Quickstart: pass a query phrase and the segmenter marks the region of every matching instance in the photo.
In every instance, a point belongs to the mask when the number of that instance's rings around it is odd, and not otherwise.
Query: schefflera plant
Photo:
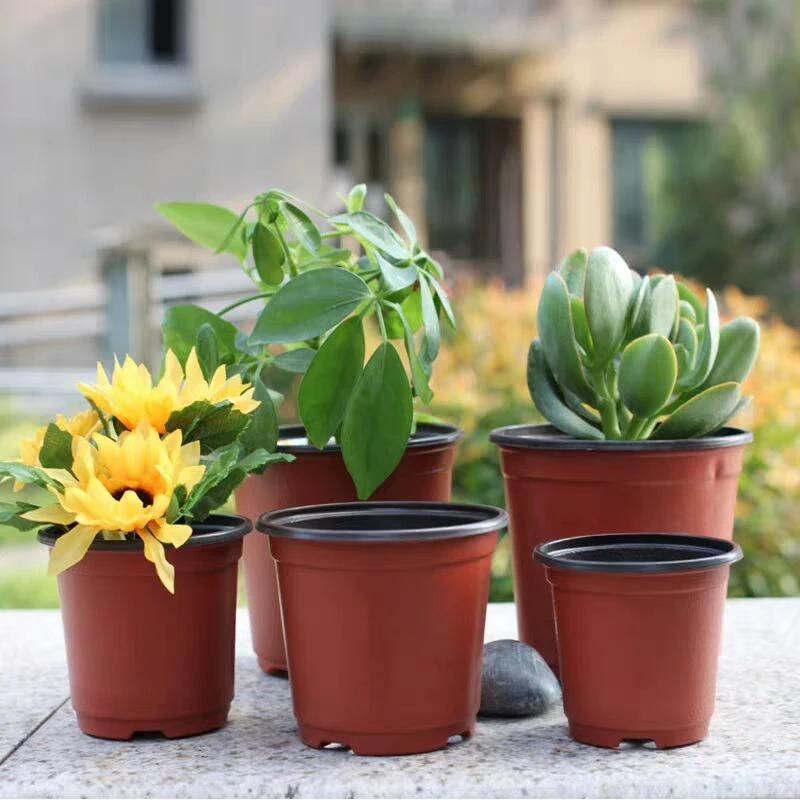
[[[704,306],[689,287],[671,275],[655,274],[643,277],[629,268],[623,258],[610,247],[597,247],[589,253],[582,248],[572,253],[546,279],[538,306],[538,337],[531,344],[528,360],[528,384],[535,406],[557,429],[574,437],[599,440],[683,439],[703,436],[718,430],[752,398],[742,396],[741,384],[755,363],[759,344],[759,326],[752,318],[739,317],[721,326],[714,293],[706,289]]]
[[[173,202],[157,204],[156,209],[188,238],[217,252],[235,256],[255,285],[255,292],[215,313],[194,304],[172,306],[166,313],[163,325],[164,342],[183,360],[195,346],[204,372],[211,375],[220,363],[255,386],[255,396],[272,412],[271,429],[277,429],[275,410],[293,375],[302,375],[296,403],[309,440],[320,449],[335,437],[360,498],[365,499],[394,471],[404,452],[414,425],[414,397],[426,406],[433,396],[429,381],[440,346],[443,324],[456,324],[443,283],[442,266],[420,244],[414,224],[389,195],[384,196],[401,232],[364,208],[366,185],[358,184],[348,193],[345,212],[331,216],[277,188],[257,195],[240,213],[205,202]],[[254,302],[263,303],[251,332],[241,331],[225,317],[236,307]],[[365,324],[376,324],[380,342],[372,354],[366,353]],[[406,371],[399,350],[404,350],[410,375]]]

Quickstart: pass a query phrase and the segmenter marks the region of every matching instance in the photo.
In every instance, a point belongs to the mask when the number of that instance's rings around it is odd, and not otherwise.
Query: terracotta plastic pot
[[[202,524],[195,525],[191,538],[179,549],[167,546],[167,558],[175,567],[175,595],[170,594],[160,582],[139,541],[95,541],[83,559],[57,577],[65,636],[72,703],[82,732],[109,739],[129,739],[137,732],[158,732],[169,738],[201,733],[224,726],[234,694],[234,662],[237,562],[241,554],[243,535],[252,528],[249,520],[229,515],[212,515]],[[50,528],[40,531],[38,540],[52,547],[61,529]]]
[[[450,736],[473,734],[479,704],[483,638],[491,561],[498,531],[507,523],[505,511],[487,506],[435,503],[376,503],[335,504],[278,511],[260,517],[257,528],[270,534],[270,547],[277,562],[294,709],[302,742],[317,749],[333,742],[346,745],[359,755],[387,755],[425,752],[445,747]]]
[[[627,740],[650,741],[662,749],[697,742],[706,736],[713,710],[723,614],[730,565],[741,558],[741,549],[729,540],[671,534],[625,534],[569,538],[538,546],[534,556],[543,563],[553,594],[564,703],[571,736],[580,742],[612,748]]]
[[[237,512],[254,520],[263,513],[282,508],[357,500],[356,490],[346,469],[338,446],[329,445],[321,452],[307,442],[303,426],[282,426],[279,450],[295,455],[295,462],[273,464],[261,475],[250,476],[235,493]],[[377,490],[370,500],[417,500],[446,501],[450,499],[452,470],[456,447],[462,432],[451,425],[419,424],[397,469]],[[274,560],[264,537],[254,533],[244,539],[244,558],[245,582],[253,644],[261,670],[270,673],[286,673],[287,666]]]
[[[499,445],[509,514],[513,559],[514,586],[520,638],[535,647],[556,671],[558,663],[550,593],[542,566],[530,560],[531,551],[540,543],[559,538],[600,533],[626,533],[650,530],[695,534],[728,539],[732,537],[738,478],[741,470],[744,446],[753,439],[750,433],[736,428],[724,428],[714,435],[696,439],[669,441],[592,441],[570,438],[548,425],[522,425],[496,429],[490,438]]]

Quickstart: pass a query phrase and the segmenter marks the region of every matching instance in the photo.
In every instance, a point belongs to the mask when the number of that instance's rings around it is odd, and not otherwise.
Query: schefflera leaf
[[[542,349],[548,364],[558,382],[586,402],[593,403],[594,395],[586,380],[576,342],[575,331],[572,318],[571,303],[567,284],[558,273],[552,272],[546,279],[538,307],[537,322]]]
[[[604,439],[603,433],[580,415],[567,406],[563,398],[548,365],[541,340],[536,337],[531,344],[528,354],[527,377],[529,390],[534,403],[541,414],[558,429],[567,434],[583,439]]]
[[[658,334],[649,334],[632,341],[623,351],[620,363],[618,385],[621,399],[626,407],[636,416],[640,418],[654,417],[668,403],[674,389],[678,373],[678,363],[673,347],[665,336]]]
[[[624,337],[628,320],[629,307],[634,289],[634,283],[629,267],[618,253],[611,248],[603,246],[593,249],[588,260],[584,293],[584,301],[588,325],[594,347],[593,364],[596,367],[604,366],[616,352]],[[548,362],[552,364],[548,353]]]
[[[709,434],[719,429],[741,406],[741,385],[735,382],[726,382],[709,388],[701,392],[680,406],[657,427],[651,438],[656,439],[676,439],[693,438]]]

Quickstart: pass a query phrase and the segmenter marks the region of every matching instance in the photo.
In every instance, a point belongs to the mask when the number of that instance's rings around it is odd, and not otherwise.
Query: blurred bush
[[[736,289],[727,289],[719,297],[724,318],[747,314],[762,322],[762,352],[745,389],[756,398],[734,422],[754,431],[755,442],[747,448],[740,487],[735,537],[744,549],[745,559],[732,571],[730,593],[735,596],[800,595],[800,394],[800,333],[769,314],[765,300],[746,297]],[[503,483],[496,448],[487,438],[492,427],[541,420],[528,395],[525,373],[528,346],[535,333],[535,321],[538,292],[535,287],[510,291],[495,283],[484,286],[468,282],[454,287],[455,305],[459,315],[459,328],[444,345],[435,369],[433,413],[464,428],[465,434],[454,473],[454,498],[504,506]],[[502,541],[493,564],[492,600],[512,600],[509,543]]]

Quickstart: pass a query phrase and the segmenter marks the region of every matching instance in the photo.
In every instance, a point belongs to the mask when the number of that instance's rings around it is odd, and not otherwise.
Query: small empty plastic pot
[[[658,749],[689,744],[705,738],[713,710],[724,606],[730,565],[742,557],[741,549],[731,541],[700,536],[654,533],[579,536],[541,544],[533,554],[544,566],[552,590],[565,710],[571,737],[583,743],[614,748],[626,741],[652,741]]]

